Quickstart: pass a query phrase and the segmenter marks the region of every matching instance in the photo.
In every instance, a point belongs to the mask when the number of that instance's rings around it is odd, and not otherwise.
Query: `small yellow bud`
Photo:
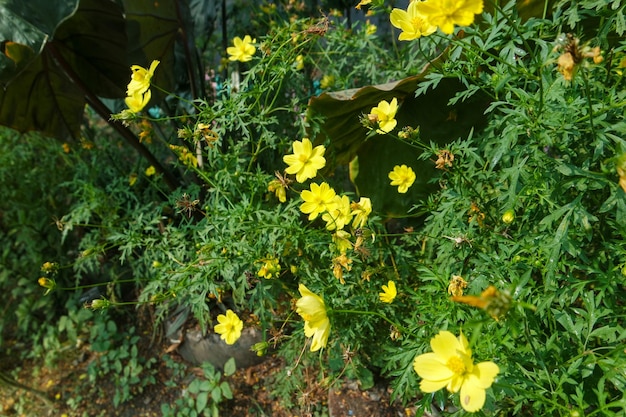
[[[109,308],[111,304],[109,300],[102,298],[100,299],[96,299],[91,302],[90,307],[95,310],[100,309],[104,309]]]
[[[505,212],[502,216],[502,221],[506,224],[510,224],[514,221],[515,215],[515,214],[514,210],[511,209],[506,211]]]
[[[56,287],[56,284],[54,280],[48,278],[42,277],[38,279],[38,281],[39,285],[49,290],[48,291],[48,292]]]

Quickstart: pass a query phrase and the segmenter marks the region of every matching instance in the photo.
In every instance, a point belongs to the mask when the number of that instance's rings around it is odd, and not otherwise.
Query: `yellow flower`
[[[333,86],[335,82],[335,77],[331,75],[324,75],[321,80],[320,82],[320,86],[322,89],[326,89]]]
[[[377,26],[373,24],[372,25],[368,19],[366,22],[365,30],[365,34],[366,36],[370,36],[375,34],[377,30]]]
[[[302,317],[305,322],[304,326],[304,330],[306,337],[313,337],[310,351],[316,351],[327,345],[328,338],[330,330],[330,322],[327,316],[326,307],[323,299],[309,290],[303,284],[299,284],[299,291],[302,297],[296,302],[296,312]]]
[[[301,183],[316,176],[318,170],[324,167],[326,163],[324,156],[325,148],[322,144],[313,148],[311,142],[307,137],[301,141],[294,141],[293,146],[294,154],[284,155],[283,160],[289,167],[284,171],[288,174],[296,174],[296,180]]]
[[[395,7],[390,14],[390,20],[393,26],[402,30],[398,38],[400,40],[413,40],[423,36],[427,36],[435,32],[437,27],[429,22],[426,16],[419,11],[417,6],[420,1],[416,0],[410,2],[406,11]]]
[[[398,186],[398,193],[406,193],[409,187],[411,187],[415,180],[416,176],[412,168],[408,167],[404,164],[400,166],[396,165],[393,170],[388,175],[389,179],[391,179],[391,186]]]
[[[481,409],[485,403],[486,389],[490,387],[499,371],[498,366],[492,362],[473,363],[472,354],[468,342],[462,332],[458,338],[448,331],[441,331],[429,341],[433,352],[420,355],[414,359],[413,367],[417,374],[421,377],[420,388],[423,392],[432,393],[444,387],[449,391],[455,393],[460,390],[460,400],[462,408],[469,412],[475,412]]]
[[[135,173],[131,173],[129,176],[129,184],[131,187],[135,185],[137,181],[138,177],[139,176]]]
[[[368,218],[372,211],[372,207],[371,200],[366,197],[361,197],[359,202],[354,202],[351,204],[352,214],[354,216],[352,226],[355,228],[362,228],[367,222]]]
[[[219,323],[214,328],[215,333],[220,334],[220,338],[225,341],[228,345],[232,345],[240,338],[243,327],[243,323],[239,317],[230,309],[226,311],[226,315],[218,315],[217,320]]]
[[[149,177],[150,176],[152,176],[156,174],[156,170],[154,166],[150,165],[145,171],[145,175]]]
[[[362,6],[368,5],[371,4],[372,0],[362,0],[354,7],[359,10],[360,10]]]
[[[350,223],[352,219],[350,200],[347,196],[335,196],[335,208],[326,212],[322,215],[322,219],[326,222],[326,226],[327,230],[339,230],[343,229],[345,225]]]
[[[312,183],[309,190],[302,190],[301,197],[304,201],[300,208],[302,212],[309,215],[309,220],[313,220],[323,213],[335,209],[337,203],[335,199],[336,194],[333,188],[330,187],[325,181],[320,184]]]
[[[394,281],[390,280],[389,280],[387,285],[382,285],[382,288],[383,292],[379,293],[379,297],[382,302],[387,303],[392,303],[395,298],[397,294],[397,291],[396,286]]]
[[[161,63],[157,60],[153,60],[148,70],[138,65],[132,65],[131,68],[132,72],[131,79],[127,87],[127,97],[133,97],[138,94],[140,95],[145,93],[149,89],[152,77],[153,77],[156,67]]]
[[[41,271],[50,274],[48,273],[53,273],[57,271],[58,269],[58,265],[57,263],[49,262],[45,262],[41,267]]]
[[[375,119],[378,125],[377,133],[382,134],[388,133],[392,131],[395,127],[397,125],[397,121],[395,120],[395,116],[398,109],[397,99],[393,98],[389,104],[387,101],[383,100],[375,107],[370,111],[371,119]]]
[[[297,55],[295,61],[295,69],[298,71],[304,69],[304,60],[303,55]]]
[[[278,276],[279,272],[280,274],[281,267],[277,258],[270,258],[263,260],[264,264],[263,265],[258,272],[258,276],[262,277],[266,279],[270,279]]]
[[[144,93],[140,93],[138,92],[133,95],[129,96],[125,98],[125,102],[128,108],[134,113],[138,113],[147,105],[151,98],[151,92],[152,91],[148,90]]]
[[[245,35],[243,40],[239,37],[234,37],[233,42],[234,46],[228,47],[226,52],[230,55],[229,58],[230,61],[234,61],[247,62],[251,60],[256,51],[256,47],[253,45],[256,41],[256,39],[252,39],[249,35]]]
[[[416,4],[417,11],[426,17],[430,24],[439,27],[445,34],[452,34],[454,30],[454,25],[463,26],[467,26],[473,23],[475,15],[483,12],[483,0],[427,0],[425,1],[414,1]]]

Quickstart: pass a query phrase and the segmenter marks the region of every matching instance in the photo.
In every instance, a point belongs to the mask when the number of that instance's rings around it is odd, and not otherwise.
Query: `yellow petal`
[[[434,391],[435,391],[448,384],[448,383],[454,375],[454,372],[446,366],[445,362],[442,362],[439,356],[434,353],[427,353],[418,356],[414,359],[413,366],[417,374],[422,378],[437,387]],[[424,391],[427,392],[434,392],[432,391]]]
[[[483,388],[487,388],[491,386],[495,378],[499,372],[499,367],[495,363],[488,361],[490,362],[483,362],[476,365],[474,367],[472,374],[476,376],[478,380],[478,384]]]
[[[475,412],[481,409],[485,402],[486,394],[485,389],[480,387],[478,383],[478,380],[475,375],[469,375],[465,382],[462,386],[460,392],[460,402],[463,409],[469,412]]]
[[[440,331],[439,334],[432,338],[430,344],[434,354],[437,356],[442,363],[446,363],[448,359],[454,356],[458,356],[457,353],[458,350],[464,351],[463,347],[459,341],[451,332],[447,331]]]

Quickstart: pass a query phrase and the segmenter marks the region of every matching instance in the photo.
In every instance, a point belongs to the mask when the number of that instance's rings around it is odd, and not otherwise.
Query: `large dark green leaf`
[[[362,115],[367,114],[382,100],[389,101],[396,97],[400,105],[396,118],[398,123],[395,133],[407,126],[419,128],[422,140],[427,144],[433,142],[443,145],[458,138],[466,136],[473,127],[480,126],[484,121],[483,111],[486,107],[487,99],[478,95],[466,102],[449,105],[449,100],[464,88],[458,80],[444,79],[435,88],[415,98],[415,92],[427,73],[428,69],[421,74],[391,83],[331,93],[326,93],[310,100],[309,109],[312,115],[321,115],[324,120],[321,133],[315,139],[315,144],[326,143],[328,167],[332,169],[337,165],[346,164],[358,157],[358,175],[353,179],[359,194],[371,198],[375,209],[391,216],[403,216],[416,203],[422,200],[437,187],[429,182],[435,173],[433,161],[417,160],[422,151],[390,136],[377,135],[367,140],[368,130],[362,126],[359,119]],[[399,194],[396,187],[391,187],[388,175],[395,165],[409,165],[416,173],[417,179],[407,194]]]
[[[160,64],[154,78],[154,83],[167,91],[172,91],[175,85],[174,70],[175,59],[174,54],[174,48],[181,29],[179,17],[182,13],[176,7],[186,7],[186,2],[173,0],[160,1],[148,0],[123,0],[126,18],[126,28],[129,40],[130,49],[129,54],[129,64],[136,64],[147,67],[153,60],[159,60]],[[158,94],[154,90],[153,95]]]
[[[0,123],[22,132],[36,130],[50,136],[61,138],[78,135],[86,96],[123,97],[130,72],[126,63],[126,38],[124,32],[124,16],[121,8],[112,0],[82,0],[74,14],[64,20],[54,29],[51,24],[42,24],[45,30],[53,29],[55,33],[47,34],[41,52],[23,70],[15,75],[5,90],[0,92]],[[56,3],[45,1],[31,1],[29,5]],[[33,27],[40,21],[34,20]]]
[[[54,32],[63,21],[75,13],[78,6],[79,0],[58,0],[54,1],[44,0],[37,1],[33,0],[0,0],[0,40],[3,54],[0,55],[0,83],[4,86],[36,58],[42,50],[46,42],[53,37]]]

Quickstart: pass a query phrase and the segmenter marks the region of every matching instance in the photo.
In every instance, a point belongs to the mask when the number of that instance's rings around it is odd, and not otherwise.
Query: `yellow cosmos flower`
[[[302,190],[301,197],[304,201],[300,208],[302,212],[309,215],[309,220],[313,220],[323,213],[328,211],[335,210],[337,203],[335,199],[336,194],[333,188],[332,188],[325,182],[323,182],[319,185],[315,183],[310,185],[310,190]]]
[[[326,222],[326,226],[327,230],[340,230],[344,228],[346,224],[350,223],[352,219],[350,200],[347,196],[335,196],[335,208],[326,212],[322,215],[322,219]]]
[[[289,167],[284,171],[288,174],[295,174],[297,182],[302,183],[308,179],[312,179],[317,175],[317,171],[325,166],[326,161],[324,157],[325,148],[322,144],[313,148],[311,142],[307,137],[301,141],[294,141],[293,146],[294,154],[284,155],[283,160]]]
[[[302,317],[305,322],[304,326],[304,330],[306,337],[313,337],[310,351],[316,351],[327,345],[328,338],[330,330],[330,322],[327,316],[326,307],[322,298],[312,292],[305,285],[299,284],[299,291],[302,297],[296,302],[296,312]]]
[[[142,67],[138,65],[132,65],[131,68],[132,72],[131,79],[127,87],[127,96],[132,97],[138,94],[142,94],[148,91],[155,69],[159,65],[160,61],[154,59],[148,69]]]
[[[269,258],[262,261],[263,265],[258,272],[257,275],[266,279],[270,279],[278,276],[280,272],[281,268],[280,264],[278,259],[274,258]]]
[[[387,303],[392,303],[395,298],[397,294],[397,291],[396,286],[394,281],[390,280],[389,280],[387,285],[382,285],[382,288],[383,292],[379,293],[379,297],[382,302]]]
[[[458,338],[448,331],[441,331],[429,341],[433,352],[420,355],[414,359],[413,367],[417,374],[421,377],[420,388],[423,392],[432,393],[444,387],[449,391],[455,393],[460,390],[460,399],[461,405],[467,412],[475,412],[481,409],[485,403],[486,389],[490,387],[499,371],[499,367],[493,362],[485,362],[474,364],[472,358],[472,354],[467,340],[462,332]]]
[[[430,24],[439,27],[445,34],[452,34],[454,30],[454,25],[463,26],[468,26],[474,22],[475,14],[480,14],[483,10],[483,0],[427,0],[425,1],[414,1],[417,12],[426,17]]]
[[[378,124],[379,128],[375,131],[380,134],[383,134],[391,132],[397,124],[395,117],[398,108],[397,99],[393,98],[391,102],[383,100],[375,107],[370,111],[371,119],[374,119]]]
[[[391,186],[398,186],[398,193],[406,193],[409,187],[411,187],[415,180],[416,176],[412,168],[408,167],[404,164],[400,166],[396,165],[393,170],[388,175],[389,179],[391,179]]]
[[[125,102],[127,106],[133,113],[137,113],[141,111],[147,105],[151,98],[151,92],[152,91],[148,90],[144,93],[140,93],[138,92],[131,96],[125,97]]]
[[[359,202],[355,202],[351,204],[352,214],[354,216],[352,226],[355,228],[362,228],[366,224],[369,217],[372,211],[372,207],[371,200],[366,197],[361,197]]]
[[[239,318],[231,309],[226,311],[226,315],[218,315],[217,319],[219,324],[214,327],[215,333],[220,334],[220,338],[225,341],[228,345],[232,345],[240,338],[243,327],[243,322]]]
[[[400,40],[413,40],[423,36],[427,36],[435,32],[437,27],[429,22],[426,16],[419,11],[417,5],[420,1],[415,0],[411,1],[406,11],[395,7],[390,14],[390,19],[393,26],[402,30],[398,38]]]
[[[156,174],[156,170],[154,166],[150,165],[145,171],[145,175],[149,177],[150,176],[152,176]]]
[[[256,39],[252,39],[249,35],[245,35],[243,40],[239,37],[234,37],[233,42],[234,46],[228,47],[227,52],[229,55],[229,60],[234,61],[247,62],[251,60],[256,51],[256,47],[252,44],[256,43]]]

